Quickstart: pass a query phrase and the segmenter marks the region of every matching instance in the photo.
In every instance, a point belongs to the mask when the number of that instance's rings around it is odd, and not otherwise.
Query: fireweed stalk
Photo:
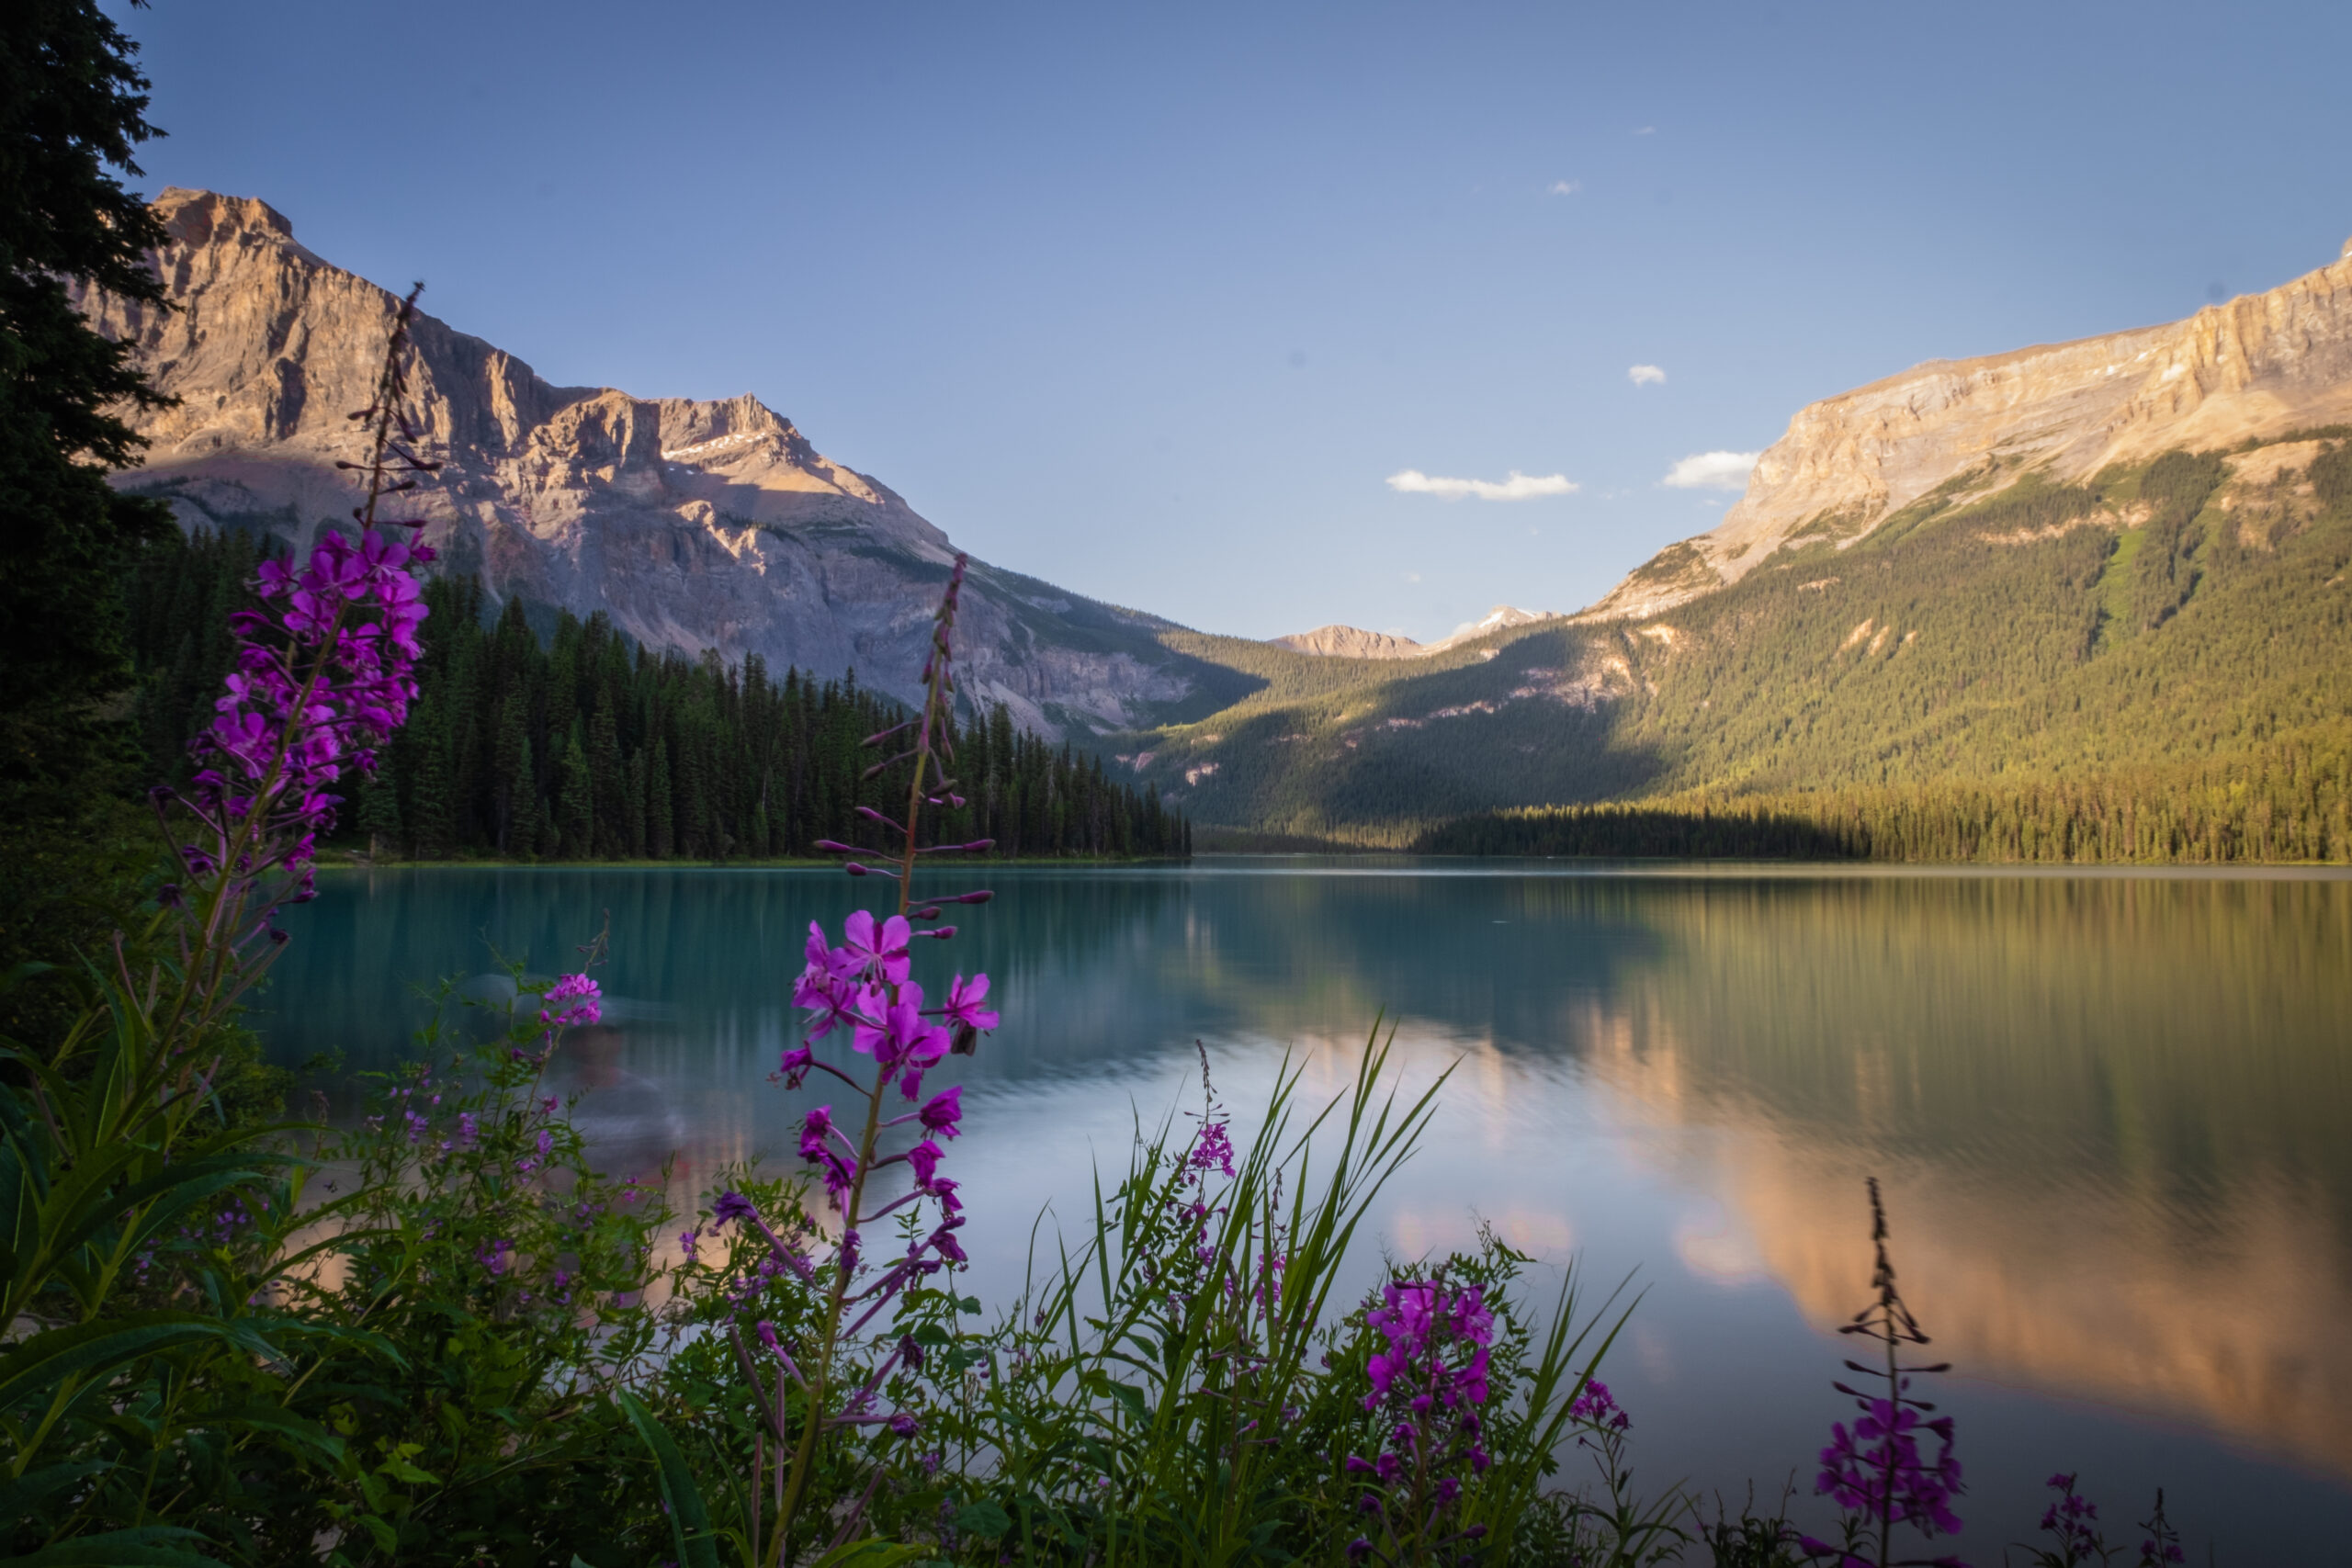
[[[848,874],[897,881],[896,912],[851,914],[838,947],[812,922],[795,1001],[813,1014],[803,1043],[783,1053],[778,1076],[796,1089],[815,1071],[833,1076],[864,1102],[854,1138],[823,1105],[805,1117],[798,1149],[821,1179],[842,1227],[830,1263],[818,1269],[739,1192],[719,1195],[714,1217],[756,1227],[777,1263],[822,1293],[816,1325],[789,1346],[768,1321],[753,1325],[774,1375],[763,1378],[740,1331],[730,1331],[741,1360],[758,1395],[767,1433],[755,1433],[751,1525],[756,1562],[793,1562],[793,1526],[808,1497],[821,1440],[831,1432],[877,1426],[904,1439],[920,1430],[912,1416],[878,1410],[876,1400],[894,1371],[919,1368],[923,1351],[903,1337],[855,1389],[842,1375],[842,1352],[912,1284],[968,1260],[955,1235],[964,1223],[955,1180],[940,1175],[941,1140],[957,1136],[961,1113],[959,1087],[922,1099],[922,1076],[951,1054],[969,1054],[1000,1016],[987,1007],[989,977],[956,976],[939,1006],[910,976],[910,942],[953,938],[956,927],[934,924],[951,905],[978,905],[993,897],[985,889],[916,900],[911,888],[921,856],[987,850],[993,840],[918,847],[922,808],[962,807],[952,776],[953,632],[967,561],[959,553],[933,623],[931,651],[922,673],[925,699],[918,717],[866,739],[874,749],[912,731],[905,749],[867,769],[867,778],[911,762],[903,819],[864,807],[858,813],[899,840],[889,853],[820,840],[819,849],[849,856]],[[863,1228],[895,1213],[910,1235],[906,1252],[876,1268],[863,1257]],[[849,1030],[854,1052],[874,1058],[869,1080],[816,1056],[813,1046],[841,1027]],[[901,1163],[913,1176],[911,1191],[868,1210],[865,1193],[873,1173]],[[838,1546],[854,1534],[875,1487],[833,1517]],[[903,1153],[877,1154],[884,1132],[911,1123],[921,1137]],[[786,1429],[786,1379],[799,1389],[804,1408],[797,1435]],[[939,1222],[927,1235],[910,1219],[926,1200],[936,1203]],[[772,1498],[771,1529],[759,1527],[763,1491]],[[914,1110],[885,1117],[891,1092]]]
[[[317,839],[333,828],[340,797],[330,791],[348,767],[370,775],[377,748],[404,723],[416,693],[417,630],[428,613],[410,568],[432,560],[432,549],[413,540],[424,521],[379,519],[379,506],[439,467],[418,455],[419,430],[408,413],[407,358],[420,284],[400,303],[372,404],[348,416],[369,432],[368,458],[337,467],[365,472],[367,497],[354,511],[358,538],[323,532],[302,565],[264,561],[254,587],[268,608],[232,616],[237,660],[211,723],[191,746],[201,766],[185,791],[159,785],[150,793],[175,861],[189,886],[165,884],[160,898],[177,923],[178,979],[157,1020],[162,1038],[187,1042],[204,1032],[259,978],[287,937],[274,919],[280,906],[311,899]]]
[[[1914,1375],[1946,1372],[1951,1363],[1916,1366],[1902,1362],[1903,1346],[1930,1343],[1900,1295],[1887,1247],[1888,1229],[1879,1183],[1873,1177],[1869,1181],[1875,1259],[1872,1284],[1877,1298],[1839,1332],[1877,1340],[1883,1348],[1883,1365],[1868,1365],[1849,1359],[1847,1370],[1880,1381],[1883,1392],[1865,1393],[1839,1382],[1832,1386],[1855,1399],[1861,1415],[1853,1424],[1833,1423],[1831,1443],[1823,1449],[1816,1492],[1832,1496],[1846,1512],[1841,1546],[1802,1536],[1799,1545],[1810,1559],[1832,1561],[1840,1568],[1896,1568],[1900,1565],[1957,1565],[1956,1557],[1897,1558],[1893,1555],[1895,1528],[1913,1527],[1925,1538],[1958,1533],[1962,1524],[1948,1505],[1962,1490],[1961,1463],[1952,1456],[1953,1421],[1950,1416],[1923,1420],[1936,1406],[1909,1393]],[[1920,1434],[1933,1434],[1939,1447],[1932,1461],[1922,1453]]]

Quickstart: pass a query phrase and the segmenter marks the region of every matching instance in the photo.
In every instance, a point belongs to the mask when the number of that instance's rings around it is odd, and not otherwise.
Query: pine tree
[[[403,839],[397,783],[390,750],[379,753],[374,773],[361,776],[355,823],[368,837],[368,857],[377,860],[393,850]]]
[[[420,859],[435,860],[449,857],[457,844],[450,755],[452,749],[447,715],[435,695],[427,694],[417,705],[401,738],[415,762],[409,782],[408,821],[412,853]]]
[[[649,853],[647,830],[649,760],[647,751],[639,750],[629,758],[623,820],[623,852],[630,859],[644,859]]]
[[[538,794],[526,724],[526,705],[519,693],[509,695],[500,705],[496,731],[497,739],[492,768],[494,843],[499,852],[528,856],[535,850]]]
[[[641,838],[641,829],[632,832],[628,826],[630,816],[629,802],[630,778],[622,759],[610,688],[601,691],[590,727],[587,762],[593,795],[595,823],[594,854],[610,859],[637,853],[631,840]]]
[[[673,826],[670,770],[666,743],[658,738],[653,744],[647,791],[647,853],[653,859],[669,859],[673,853]]]
[[[596,852],[597,828],[588,761],[576,721],[563,749],[558,767],[558,805],[554,818],[558,826],[556,852],[566,858],[586,858]]]

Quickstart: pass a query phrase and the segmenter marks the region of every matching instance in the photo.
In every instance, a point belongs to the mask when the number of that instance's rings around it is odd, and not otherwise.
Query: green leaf
[[[1104,1392],[1125,1410],[1139,1426],[1148,1422],[1148,1411],[1144,1393],[1132,1385],[1106,1379]]]
[[[928,1548],[896,1544],[876,1537],[835,1547],[810,1564],[808,1568],[898,1568],[921,1556]]]
[[[437,1477],[415,1465],[401,1455],[396,1454],[376,1468],[378,1472],[396,1481],[412,1485],[440,1485]]]
[[[207,1544],[204,1538],[194,1530],[165,1527],[142,1527],[72,1539],[45,1547],[28,1556],[0,1559],[0,1568],[219,1568],[219,1561],[191,1549]]]
[[[667,1431],[635,1395],[623,1389],[614,1397],[657,1461],[659,1480],[683,1568],[719,1568],[707,1506],[684,1457]]]
[[[276,1349],[244,1325],[175,1312],[157,1312],[43,1331],[17,1344],[0,1359],[0,1410],[10,1408],[75,1375],[96,1376],[148,1355],[202,1339],[228,1339],[258,1354],[275,1357]]]
[[[984,1499],[958,1509],[955,1518],[956,1528],[967,1533],[991,1540],[1002,1537],[1012,1528],[1012,1519],[1005,1510],[993,1501]]]
[[[203,1412],[190,1419],[189,1424],[232,1433],[247,1429],[271,1433],[301,1444],[333,1461],[340,1461],[345,1451],[345,1442],[318,1423],[295,1414],[279,1405],[257,1403]]]
[[[100,1460],[60,1463],[33,1470],[13,1482],[0,1485],[0,1517],[25,1517],[40,1499],[87,1477],[101,1473],[113,1467],[112,1461]]]

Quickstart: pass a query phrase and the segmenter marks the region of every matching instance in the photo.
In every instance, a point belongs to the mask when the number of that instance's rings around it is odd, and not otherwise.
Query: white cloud
[[[1580,181],[1560,180],[1553,183],[1548,188],[1548,194],[1558,196],[1569,196],[1578,193],[1581,188]]]
[[[1628,367],[1629,379],[1636,386],[1665,383],[1668,378],[1663,369],[1656,365],[1637,364]]]
[[[1385,483],[1398,492],[1433,494],[1452,501],[1472,496],[1484,501],[1517,501],[1573,493],[1580,487],[1562,475],[1529,476],[1513,469],[1504,481],[1429,476],[1418,470],[1408,469],[1388,477]]]
[[[1675,463],[1661,483],[1669,488],[1743,491],[1761,452],[1711,451],[1688,457]]]
[[[1645,126],[1636,130],[1632,133],[1635,136],[1648,136],[1654,134],[1656,130],[1655,126]]]

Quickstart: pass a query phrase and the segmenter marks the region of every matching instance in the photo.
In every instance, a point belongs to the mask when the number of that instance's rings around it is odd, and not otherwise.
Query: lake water
[[[1905,1294],[1957,1372],[1944,1390],[1970,1479],[1963,1549],[1981,1564],[2032,1533],[2052,1471],[2074,1470],[2128,1541],[2159,1483],[2200,1562],[2342,1561],[2352,1474],[2352,879],[2329,874],[2045,874],[1205,857],[1185,868],[991,870],[1000,897],[918,964],[989,972],[1004,1026],[966,1064],[966,1135],[949,1150],[970,1205],[976,1288],[1000,1298],[1013,1286],[1039,1210],[1081,1220],[1092,1165],[1123,1165],[1132,1122],[1198,1103],[1197,1039],[1235,1111],[1258,1100],[1287,1051],[1318,1093],[1342,1086],[1376,1017],[1393,1023],[1399,1080],[1414,1089],[1455,1065],[1425,1147],[1375,1211],[1381,1243],[1400,1257],[1466,1244],[1481,1218],[1537,1258],[1645,1292],[1604,1373],[1634,1419],[1636,1479],[1772,1496],[1793,1472],[1807,1519],[1815,1453],[1847,1405],[1828,1387],[1846,1347],[1833,1330],[1869,1296],[1866,1174],[1883,1178]],[[568,1082],[608,1165],[653,1170],[674,1147],[684,1189],[726,1159],[787,1155],[799,1113],[818,1099],[766,1081],[796,1022],[787,999],[809,919],[837,925],[864,887],[828,871],[494,869],[334,874],[296,911],[264,1025],[280,1061],[334,1046],[355,1070],[393,1060],[425,1011],[411,982],[482,975],[497,952],[557,973],[610,912],[609,1025],[566,1046]]]

